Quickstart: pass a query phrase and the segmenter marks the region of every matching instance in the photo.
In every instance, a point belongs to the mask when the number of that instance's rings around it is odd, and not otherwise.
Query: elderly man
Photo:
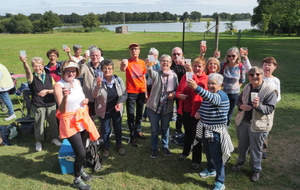
[[[85,95],[85,97],[89,99],[88,108],[89,106],[89,112],[90,116],[92,116],[96,115],[95,112],[94,98],[92,96],[92,91],[94,79],[98,76],[103,76],[101,69],[100,61],[101,59],[101,51],[97,48],[94,48],[90,49],[90,60],[88,63],[84,64],[84,62],[89,58],[85,56],[79,63],[81,67],[81,75],[83,78],[83,91]]]
[[[126,101],[127,121],[130,131],[130,142],[132,146],[136,147],[138,146],[136,138],[146,139],[146,136],[142,133],[142,129],[141,122],[144,104],[147,97],[146,83],[146,79],[145,75],[147,71],[146,70],[146,66],[143,60],[139,59],[140,51],[140,47],[138,43],[133,43],[128,46],[130,52],[131,58],[126,61],[127,62],[122,61],[121,64],[120,70],[126,72],[126,90],[128,94],[128,97]],[[134,113],[136,105],[136,116]]]
[[[239,112],[236,118],[236,126],[238,141],[238,150],[239,154],[237,164],[232,167],[232,171],[238,171],[245,163],[248,150],[250,147],[250,165],[253,171],[251,178],[251,181],[255,182],[259,180],[262,169],[261,163],[262,159],[262,155],[263,143],[267,137],[272,127],[275,107],[277,98],[277,93],[275,89],[272,85],[268,83],[263,80],[264,76],[264,71],[260,68],[255,66],[251,68],[248,72],[248,77],[250,82],[245,86],[243,91],[238,98],[237,105]]]
[[[172,51],[172,61],[171,70],[173,70],[177,75],[178,79],[178,83],[180,83],[181,79],[185,74],[186,70],[185,72],[184,66],[185,64],[183,56],[183,52],[181,48],[179,47],[174,47]],[[180,133],[182,133],[181,127],[182,129],[182,122],[181,115],[178,115],[177,113],[176,122],[176,132],[180,134]],[[178,110],[179,104],[179,99],[177,98],[175,98],[176,106]]]
[[[215,177],[215,185],[214,190],[221,190],[225,189],[225,169],[224,164],[228,161],[230,157],[230,152],[234,151],[234,148],[227,130],[227,115],[229,108],[229,100],[227,94],[223,91],[221,89],[223,81],[223,76],[217,73],[213,73],[208,76],[208,91],[197,85],[197,84],[192,78],[187,81],[188,86],[195,90],[203,99],[202,105],[198,111],[195,115],[196,119],[200,119],[198,124],[197,129],[194,145],[198,144],[202,140],[204,148],[206,153],[207,161],[207,169],[199,173],[200,177],[204,178],[209,177]]]

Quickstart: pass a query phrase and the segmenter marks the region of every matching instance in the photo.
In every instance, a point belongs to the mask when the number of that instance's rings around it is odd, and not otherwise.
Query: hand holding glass
[[[22,58],[26,58],[26,51],[20,51],[20,55]]]
[[[148,55],[149,64],[148,65],[150,66],[155,65],[155,59],[154,55]]]

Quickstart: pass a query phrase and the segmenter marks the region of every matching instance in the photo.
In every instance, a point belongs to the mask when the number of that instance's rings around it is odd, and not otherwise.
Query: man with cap
[[[128,97],[126,101],[127,121],[130,131],[130,142],[132,146],[136,147],[138,146],[136,138],[147,139],[141,131],[142,129],[141,122],[144,104],[147,97],[146,89],[146,80],[145,76],[146,72],[146,66],[144,61],[139,58],[140,51],[140,47],[138,43],[133,43],[128,46],[130,52],[131,58],[126,61],[122,61],[120,69],[121,71],[125,71],[126,75],[126,89],[128,93]],[[136,116],[134,111],[136,105]]]

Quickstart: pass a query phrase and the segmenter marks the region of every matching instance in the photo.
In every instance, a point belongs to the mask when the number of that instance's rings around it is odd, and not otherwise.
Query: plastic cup
[[[65,49],[67,46],[68,45],[62,45],[64,51]]]
[[[206,41],[202,40],[204,41],[201,41],[201,46],[206,46]]]
[[[99,70],[98,75],[100,78],[103,78],[103,73],[104,72],[100,71]]]
[[[90,56],[90,51],[88,50],[86,50],[84,54],[88,54],[86,55]]]
[[[71,83],[64,83],[64,87],[66,90],[70,90],[71,88]]]
[[[148,55],[149,65],[151,65],[149,66],[154,65],[155,58],[154,55]]]
[[[21,57],[26,58],[26,51],[22,50],[24,51],[20,51],[20,55]]]
[[[240,53],[242,57],[248,54],[248,50],[247,47],[241,47],[240,49]]]
[[[256,92],[251,92],[251,103],[254,99],[254,98],[258,96],[258,93]]]
[[[185,63],[191,65],[191,59],[185,59]]]
[[[216,51],[216,52],[217,57],[215,58],[220,58],[221,52],[220,51]]]
[[[126,66],[127,64],[128,66],[128,59],[124,59],[122,60]]]
[[[192,79],[193,75],[193,72],[186,72],[186,79],[188,82],[188,79]]]

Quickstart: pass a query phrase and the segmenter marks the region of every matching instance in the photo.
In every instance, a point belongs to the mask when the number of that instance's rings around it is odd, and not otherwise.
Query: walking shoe
[[[158,156],[158,151],[159,150],[156,149],[152,150],[151,157],[152,158],[157,158]]]
[[[137,139],[135,137],[131,137],[130,140],[130,144],[134,147],[138,147],[139,146],[137,142]]]
[[[251,177],[251,181],[254,182],[255,182],[259,181],[260,175],[260,174],[261,173],[257,172],[254,171]]]
[[[267,152],[263,152],[262,155],[263,160],[264,159],[268,159],[266,158],[268,157]]]
[[[245,164],[240,164],[239,163],[235,164],[232,168],[232,171],[239,171],[244,165]]]
[[[83,180],[78,180],[76,183],[74,179],[73,187],[80,190],[90,190],[91,188],[91,186],[83,182]]]
[[[80,175],[81,173],[81,177],[84,181],[88,181],[92,179],[93,178],[82,169],[81,170]]]
[[[171,156],[172,154],[169,150],[168,148],[163,148],[163,150],[165,154],[165,156]]]
[[[57,146],[61,146],[62,145],[59,141],[59,140],[55,138],[56,139],[52,139],[51,142],[53,144]]]
[[[216,175],[216,174],[215,170],[211,172],[209,172],[206,168],[205,170],[199,173],[200,177],[204,178],[211,177],[215,177]]]
[[[108,158],[109,156],[109,148],[107,148],[105,147],[102,154],[105,158]]]
[[[186,156],[183,154],[182,153],[179,157],[179,161],[184,161],[185,160],[187,156]]]
[[[193,169],[198,169],[200,165],[200,164],[193,162],[190,167]]]
[[[124,156],[125,154],[125,150],[122,145],[118,145],[120,146],[117,146],[117,152],[118,152],[120,156]]]
[[[225,189],[225,185],[219,182],[217,182],[216,181],[215,186],[213,190],[224,190]]]
[[[138,138],[143,139],[147,139],[147,138],[142,132],[138,132],[137,135]]]
[[[35,148],[37,152],[41,151],[42,149],[42,143],[38,141],[36,143],[36,148]]]
[[[4,119],[5,121],[9,121],[15,118],[16,118],[16,117],[15,113],[11,115]]]

